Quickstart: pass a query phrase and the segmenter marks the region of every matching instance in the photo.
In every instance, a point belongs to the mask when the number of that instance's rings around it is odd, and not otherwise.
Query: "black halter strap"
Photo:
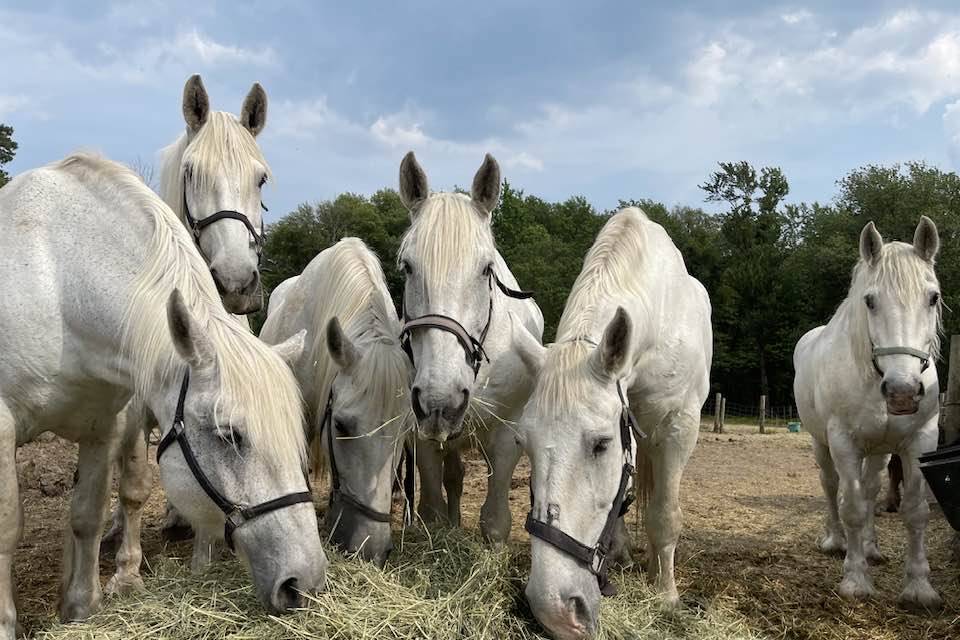
[[[626,400],[619,379],[615,385],[622,406],[619,421],[619,432],[624,461],[617,491],[596,544],[588,546],[547,522],[535,519],[533,515],[533,492],[532,479],[530,484],[531,507],[525,522],[525,528],[528,533],[544,541],[573,558],[596,575],[601,592],[605,595],[613,595],[616,591],[613,585],[609,582],[607,557],[612,545],[616,523],[628,510],[635,498],[632,488],[634,469],[632,461],[634,433],[639,440],[647,437],[639,428]]]
[[[419,329],[437,329],[454,335],[465,352],[467,361],[473,370],[475,379],[484,360],[489,363],[489,359],[483,347],[491,324],[493,307],[493,284],[505,295],[514,299],[528,299],[534,296],[534,292],[512,289],[503,284],[491,268],[488,272],[488,284],[490,295],[487,320],[478,338],[469,333],[457,319],[440,314],[427,314],[408,320],[404,309],[402,314],[404,322],[400,335],[401,347],[415,366],[410,336],[413,331]]]
[[[899,346],[891,347],[873,347],[872,349],[872,363],[875,370],[879,376],[883,377],[885,373],[880,367],[877,358],[890,355],[909,355],[917,358],[921,360],[921,374],[929,367],[930,361],[930,353],[908,347]]]
[[[331,476],[331,483],[330,500],[331,506],[335,501],[346,504],[366,517],[377,522],[391,523],[391,511],[384,512],[376,510],[363,503],[341,487],[339,472],[334,451],[333,420],[332,412],[334,395],[331,387],[320,431],[326,430]]]
[[[179,395],[173,424],[160,441],[157,451],[157,460],[158,464],[164,452],[175,442],[179,444],[183,456],[192,474],[200,486],[207,495],[225,515],[224,538],[231,552],[234,548],[233,537],[235,530],[246,522],[267,513],[300,503],[312,502],[312,494],[309,490],[290,494],[250,507],[240,505],[229,500],[212,484],[200,466],[186,436],[184,420],[184,404],[189,385],[189,370],[184,375]]]
[[[185,218],[192,233],[197,247],[206,259],[200,244],[201,231],[205,228],[220,220],[229,219],[237,220],[244,224],[253,239],[258,259],[258,264],[262,260],[262,256],[265,239],[265,233],[262,219],[259,232],[255,229],[247,216],[237,211],[231,210],[222,210],[202,219],[195,219],[190,212],[186,197],[186,189],[184,189],[183,209]],[[261,202],[261,207],[265,212],[269,209]],[[186,177],[183,181],[186,185]]]

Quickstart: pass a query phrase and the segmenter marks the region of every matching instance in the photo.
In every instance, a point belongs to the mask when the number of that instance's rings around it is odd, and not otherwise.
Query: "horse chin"
[[[245,294],[229,293],[222,295],[222,301],[225,309],[232,314],[243,315],[254,313],[261,310],[263,306],[263,300],[262,289],[258,289],[253,294]]]

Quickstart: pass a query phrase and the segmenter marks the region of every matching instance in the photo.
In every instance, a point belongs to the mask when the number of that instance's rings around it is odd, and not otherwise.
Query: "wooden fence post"
[[[722,394],[718,392],[715,395],[714,422],[713,433],[720,433],[720,420],[721,402]]]
[[[760,434],[765,434],[765,422],[766,406],[767,396],[763,394],[760,398],[759,413],[759,428]]]
[[[724,396],[721,400],[719,431],[720,433],[724,433],[725,410],[726,406],[726,399]]]
[[[943,444],[948,445],[955,443],[960,437],[960,335],[951,336],[949,369],[945,400],[942,405]]]

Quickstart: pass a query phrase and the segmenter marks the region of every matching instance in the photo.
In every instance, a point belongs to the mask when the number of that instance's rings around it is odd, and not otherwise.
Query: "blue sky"
[[[831,2],[566,2],[312,2],[296,0],[261,2],[4,2],[0,9],[0,121],[13,125],[21,148],[11,168],[15,173],[48,162],[77,149],[94,149],[123,162],[155,162],[156,152],[181,133],[180,92],[188,75],[201,72],[215,108],[236,113],[252,81],[262,82],[270,98],[267,127],[259,139],[276,178],[265,195],[273,219],[303,202],[395,185],[400,158],[414,148],[435,189],[469,184],[486,151],[494,153],[511,184],[551,200],[582,194],[601,209],[614,206],[619,198],[652,198],[671,204],[702,204],[697,186],[721,159],[782,166],[791,184],[790,201],[831,200],[837,179],[862,164],[922,160],[952,170],[960,160],[960,8],[955,3]]]

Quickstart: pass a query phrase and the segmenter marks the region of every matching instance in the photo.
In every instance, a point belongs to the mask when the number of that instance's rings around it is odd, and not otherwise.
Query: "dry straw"
[[[234,561],[218,563],[201,575],[192,575],[180,560],[162,560],[146,578],[146,593],[107,601],[101,611],[83,624],[55,625],[34,635],[37,640],[77,640],[148,639],[190,640],[371,639],[406,638],[499,640],[545,637],[523,600],[524,575],[530,566],[525,544],[495,550],[481,541],[475,533],[453,530],[433,534],[432,539],[408,531],[404,542],[384,571],[361,561],[333,555],[328,575],[328,588],[302,611],[283,617],[268,616],[257,600],[244,569]],[[621,587],[620,594],[603,602],[599,638],[650,639],[689,638],[724,640],[760,638],[721,602],[697,611],[663,612],[636,570],[613,576]]]

